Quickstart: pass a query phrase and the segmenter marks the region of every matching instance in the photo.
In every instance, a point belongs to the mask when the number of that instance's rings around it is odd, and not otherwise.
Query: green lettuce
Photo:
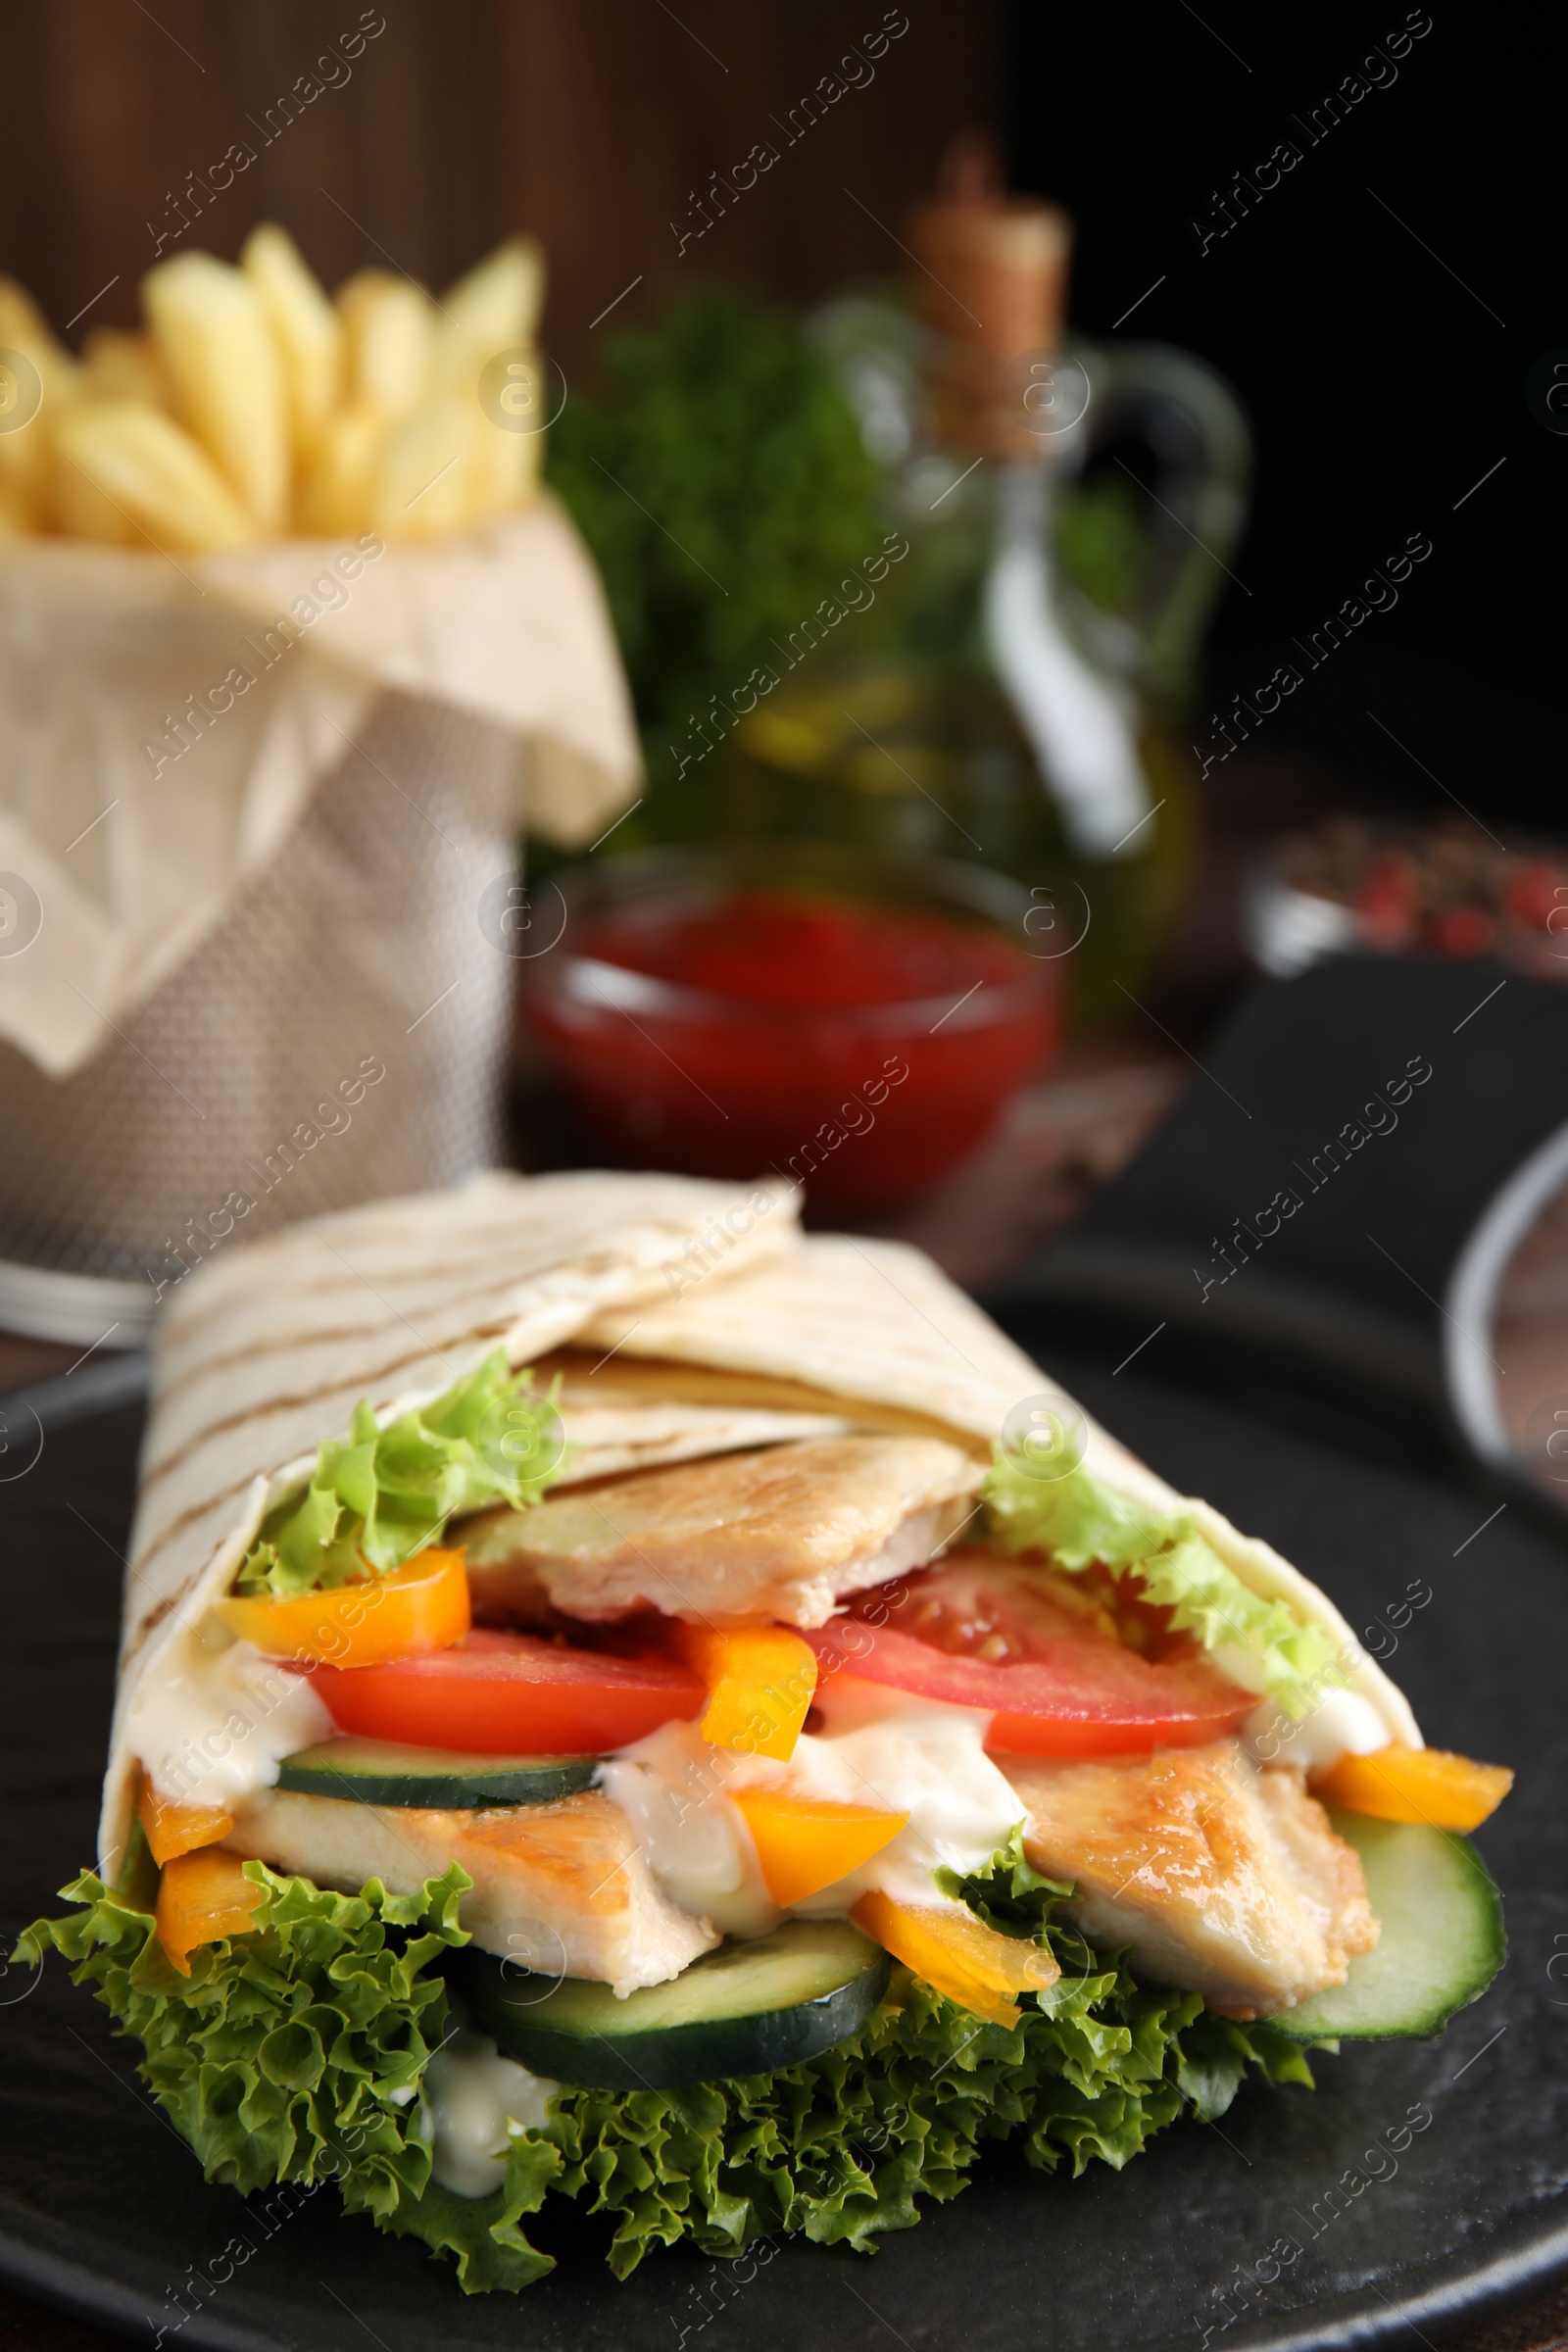
[[[321,1444],[311,1482],[273,1507],[243,1565],[235,1588],[242,1592],[288,1594],[340,1586],[363,1577],[365,1565],[387,1574],[439,1538],[451,1516],[499,1500],[520,1507],[537,1500],[562,1466],[565,1452],[555,1402],[559,1382],[545,1397],[532,1394],[530,1372],[511,1374],[504,1350],[498,1349],[436,1400],[378,1429],[371,1407],[363,1399],[356,1408],[348,1444]]]
[[[507,2216],[452,2195],[430,2180],[430,2152],[416,2129],[418,2089],[427,2060],[448,2031],[445,1985],[436,1964],[445,1951],[469,1939],[457,1924],[458,1904],[471,1883],[456,1865],[412,1897],[392,1896],[374,1880],[351,1897],[248,1862],[244,1874],[264,1889],[251,1932],[195,1950],[188,1980],[175,1973],[155,1936],[150,1885],[113,1889],[89,1872],[63,1892],[84,1908],[62,1919],[36,1921],[18,1941],[17,1956],[35,1963],[50,1946],[74,1964],[75,1981],[92,1983],[121,2028],[144,2045],[140,2071],[160,2105],[196,2152],[208,2179],[250,2193],[287,2182],[307,2192],[335,2180],[348,2210],[367,2212],[383,2228],[411,2230],[455,2258],[468,2287],[521,2287],[550,2267],[548,2259],[506,2235]],[[553,2170],[554,2150],[535,2157]]]
[[[1206,1650],[1238,1650],[1257,1668],[1262,1689],[1294,1722],[1311,1713],[1327,1690],[1346,1686],[1349,1678],[1331,1634],[1300,1619],[1286,1602],[1252,1593],[1198,1532],[1187,1512],[1161,1513],[1116,1493],[1081,1467],[1056,1480],[1040,1480],[1000,1447],[983,1491],[991,1536],[1010,1552],[1041,1550],[1060,1569],[1077,1573],[1095,1563],[1136,1580],[1149,1601],[1171,1608],[1174,1629],[1196,1634]]]
[[[858,2034],[813,2059],[776,2074],[631,2093],[573,2087],[559,2094],[547,2125],[514,2137],[502,2185],[483,2199],[462,2199],[433,2182],[416,2096],[428,2058],[449,2028],[441,1958],[467,1938],[456,1919],[466,1877],[455,1866],[413,1898],[389,1896],[375,1881],[351,1898],[248,1862],[245,1875],[264,1889],[254,1932],[196,1951],[189,1980],[176,1977],[154,1938],[151,1911],[88,1874],[66,1892],[82,1910],[25,1931],[19,1957],[59,1949],[147,2052],[140,2071],[212,2178],[244,2190],[337,2180],[347,2208],[453,2257],[466,2291],[522,2287],[554,2266],[518,2226],[556,2194],[576,2200],[609,2225],[611,2269],[624,2278],[653,2248],[688,2240],[710,2256],[738,2257],[760,2242],[796,2235],[872,2252],[881,2233],[914,2225],[918,2198],[951,2199],[962,2189],[984,2142],[1014,2139],[1034,2167],[1123,2165],[1185,2111],[1205,2122],[1224,2113],[1250,2064],[1269,2082],[1312,2082],[1300,2049],[1266,2025],[1242,2026],[1206,2013],[1198,1994],[1140,1986],[1117,1956],[1099,1955],[1051,1916],[1064,1889],[1028,1867],[1016,1832],[987,1871],[946,1882],[989,1925],[1050,1945],[1063,1973],[1043,1995],[1026,1996],[1015,2028],[982,2023],[899,1968],[886,1997]]]

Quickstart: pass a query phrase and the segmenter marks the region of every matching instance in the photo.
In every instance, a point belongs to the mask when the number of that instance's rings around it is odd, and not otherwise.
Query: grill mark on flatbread
[[[220,1550],[220,1539],[208,1547],[200,1563],[173,1592],[152,1605],[120,1654],[120,1677],[123,1677],[171,1611],[181,1611]]]
[[[142,1498],[163,1479],[184,1464],[193,1454],[214,1438],[279,1414],[352,1395],[364,1396],[391,1374],[405,1370],[412,1364],[428,1363],[438,1350],[426,1346],[353,1379],[268,1400],[205,1425],[163,1460],[149,1465],[142,1479]],[[455,1335],[447,1344],[456,1348],[503,1336],[512,1326],[513,1318],[498,1324],[476,1327],[460,1338]]]
[[[206,1499],[188,1506],[155,1537],[145,1549],[137,1553],[133,1565],[138,1573],[162,1550],[190,1527],[230,1501],[249,1487],[257,1475],[270,1475],[266,1472],[252,1471]]]
[[[139,1624],[132,1640],[123,1652],[122,1666],[128,1664],[160,1624],[178,1607],[180,1601],[198,1580],[193,1576],[175,1592],[163,1597],[149,1610],[146,1616]]]
[[[406,1255],[395,1264],[371,1268],[390,1289],[430,1287],[497,1265],[498,1251],[493,1238],[487,1237],[482,1248],[429,1264],[417,1261],[412,1268]],[[197,1306],[172,1318],[168,1329],[183,1341],[190,1332],[220,1321],[238,1307],[251,1308],[269,1303],[265,1294],[259,1298],[254,1286],[206,1305],[197,1293]],[[316,1259],[311,1270],[310,1297],[338,1295],[366,1285],[367,1275],[333,1246],[329,1262]]]
[[[384,1334],[397,1315],[356,1325],[342,1325],[304,1332],[280,1332],[224,1353],[205,1357],[160,1387],[159,1399],[162,1408],[198,1382],[236,1365],[270,1355],[362,1339],[370,1340]],[[440,1310],[462,1316],[476,1299],[492,1298],[498,1288],[505,1290],[523,1277],[510,1277],[498,1283],[489,1278],[454,1298],[440,1300]],[[431,1343],[430,1353],[438,1352],[440,1347],[458,1345],[470,1334],[464,1325],[443,1340]]]
[[[282,1352],[376,1337],[387,1329],[386,1317],[375,1322],[357,1325],[340,1325],[306,1335],[283,1333],[226,1352],[202,1359],[162,1387],[159,1401],[165,1405],[212,1375],[226,1371],[236,1365]]]
[[[158,1603],[138,1625],[134,1634],[123,1648],[119,1669],[122,1676],[140,1651],[157,1626],[169,1613],[181,1611],[184,1603],[199,1587],[221,1546],[220,1541],[209,1548],[198,1565],[190,1571],[172,1594]]]
[[[530,1238],[530,1256],[506,1280],[518,1281],[558,1268],[566,1256],[575,1274],[617,1269],[626,1261],[597,1236],[589,1243],[581,1220],[572,1220],[570,1231]],[[405,1258],[374,1272],[391,1292],[402,1282],[420,1287],[463,1275],[486,1265],[494,1272],[493,1252],[498,1235],[505,1236],[516,1213],[472,1231],[472,1248],[434,1266],[421,1260],[411,1274]],[[171,1317],[162,1346],[166,1355],[186,1350],[194,1338],[232,1311],[236,1296],[247,1304],[253,1299],[256,1286],[250,1281],[241,1290],[232,1277],[219,1298],[205,1305],[198,1293],[198,1306]],[[296,1229],[247,1245],[243,1266],[249,1275],[257,1273],[261,1255],[302,1255],[300,1232]],[[369,1283],[370,1277],[334,1251],[345,1272],[311,1280],[312,1298],[330,1297]],[[689,1227],[666,1217],[625,1218],[625,1225],[667,1234],[676,1243],[689,1237]],[[645,1272],[654,1275],[666,1260],[649,1260]],[[420,1236],[413,1232],[402,1238],[416,1247]],[[369,1247],[392,1247],[391,1239]],[[497,1276],[494,1287],[504,1287],[504,1278]],[[628,1275],[639,1269],[625,1262]],[[313,1232],[312,1239],[330,1239]]]
[[[243,1266],[231,1258],[232,1272],[225,1281],[209,1281],[208,1289],[218,1294],[209,1300],[204,1293],[197,1293],[198,1306],[185,1306],[178,1319],[206,1320],[224,1311],[236,1296],[254,1297],[253,1276],[277,1258],[305,1260],[309,1252],[314,1261],[314,1245],[330,1246],[330,1236],[313,1224],[307,1229],[296,1226],[245,1243]],[[489,1223],[472,1225],[453,1247],[454,1236],[442,1236],[446,1257],[431,1269],[419,1265],[418,1273],[444,1273],[466,1264],[494,1240],[494,1231],[504,1229],[505,1220],[497,1220],[494,1230]],[[416,1227],[395,1232],[390,1227],[357,1246],[371,1249],[388,1249],[416,1242],[419,1237]],[[314,1287],[330,1287],[330,1277]],[[402,1276],[407,1279],[408,1267],[405,1259]],[[227,1273],[220,1260],[219,1273]]]
[[[358,1380],[338,1387],[276,1399],[209,1425],[170,1457],[146,1473],[141,1482],[143,1506],[154,1482],[180,1466],[190,1451],[211,1438],[267,1418],[270,1414],[296,1409],[337,1396],[363,1392],[366,1382]],[[274,1460],[265,1466],[259,1465],[206,1500],[191,1504],[159,1533],[132,1564],[138,1572],[183,1531],[250,1487],[256,1476],[274,1478],[287,1464]],[[428,1361],[427,1352],[421,1351],[383,1367],[379,1373],[365,1376],[371,1383],[414,1362]],[[474,1337],[496,1336],[480,1331]],[[511,1326],[497,1326],[498,1332]]]
[[[210,1439],[264,1415],[304,1406],[358,1392],[416,1362],[439,1356],[444,1348],[468,1346],[484,1340],[504,1337],[528,1309],[521,1301],[505,1319],[455,1331],[440,1339],[427,1339],[420,1352],[405,1354],[360,1377],[257,1406],[202,1426],[169,1455],[147,1466],[141,1485],[144,1495]],[[287,1332],[233,1351],[228,1357],[204,1357],[174,1376],[160,1393],[160,1404],[185,1387],[227,1364],[270,1352],[301,1350],[317,1343],[321,1334]],[[485,1281],[458,1299],[440,1302],[450,1312],[469,1299],[514,1289],[560,1264],[559,1256],[551,1252],[521,1270],[489,1268]],[[621,1270],[624,1253],[605,1245],[582,1252],[573,1264],[573,1272],[590,1280],[597,1274]],[[421,1287],[468,1268],[466,1259],[461,1268],[420,1270]],[[365,1337],[375,1337],[400,1318],[394,1307],[390,1317],[362,1327]],[[312,1296],[350,1289],[348,1282],[326,1282],[317,1288]],[[653,1261],[643,1268],[628,1266],[624,1270],[655,1275],[663,1261]],[[354,1278],[368,1285],[368,1278],[355,1271]]]
[[[531,1263],[507,1278],[494,1277],[493,1261],[477,1251],[473,1258],[420,1269],[416,1277],[401,1271],[375,1269],[388,1293],[395,1293],[400,1284],[419,1289],[486,1268],[491,1274],[490,1288],[504,1287],[504,1280],[525,1281],[529,1274],[560,1262],[551,1256]],[[169,1324],[164,1343],[165,1354],[188,1351],[193,1337],[220,1322],[234,1309],[235,1300],[227,1298],[216,1302],[206,1313]],[[311,1284],[312,1300],[376,1288],[369,1275],[338,1258],[342,1273],[328,1273]],[[182,1381],[190,1375],[183,1372],[176,1377]],[[242,1303],[255,1303],[248,1296]]]

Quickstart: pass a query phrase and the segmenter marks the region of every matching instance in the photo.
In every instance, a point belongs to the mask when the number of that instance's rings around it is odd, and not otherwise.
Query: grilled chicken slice
[[[599,1790],[584,1790],[553,1803],[483,1810],[442,1810],[385,1807],[274,1789],[238,1819],[225,1843],[232,1850],[352,1893],[373,1876],[396,1894],[418,1893],[426,1880],[458,1861],[474,1883],[460,1905],[460,1920],[479,1946],[551,1976],[566,1975],[609,1982],[618,1995],[673,1978],[720,1939],[708,1922],[679,1910],[659,1890],[626,1816]]]
[[[553,1606],[577,1619],[612,1620],[646,1607],[688,1619],[760,1614],[808,1628],[824,1624],[841,1596],[924,1565],[967,1518],[984,1469],[956,1446],[932,1438],[854,1436],[782,1445],[636,1475],[589,1493],[560,1494],[526,1511],[486,1514],[462,1528],[476,1614],[489,1619],[514,1609],[536,1620],[540,1588]]]
[[[1243,2019],[1270,2014],[1345,1980],[1349,1957],[1375,1949],[1379,1928],[1368,1903],[1359,1857],[1337,1834],[1296,1771],[1256,1768],[1235,1740],[1204,1747],[1085,1762],[1006,1757],[998,1760],[1028,1814],[1023,1842],[1029,1862],[1049,1876],[1075,1881],[1078,1897],[1065,1911],[1086,1937],[1102,1948],[1131,1945],[1135,1968],[1151,1979],[1199,1991],[1219,2012]]]

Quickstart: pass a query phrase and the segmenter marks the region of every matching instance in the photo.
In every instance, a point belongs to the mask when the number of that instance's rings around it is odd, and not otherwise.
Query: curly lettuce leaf
[[[265,1889],[250,1933],[196,1949],[189,1980],[176,1976],[156,1939],[153,1917],[136,1896],[86,1873],[63,1892],[84,1908],[58,1920],[38,1920],[21,1936],[16,1955],[35,1964],[47,1947],[57,1949],[146,2051],[140,2070],[159,2104],[196,2152],[208,2179],[252,2194],[288,2183],[304,2195],[335,2180],[347,2207],[454,2256],[466,2288],[521,2288],[553,2266],[514,2228],[519,2214],[537,2204],[562,2159],[549,2145],[519,2163],[502,2197],[470,2204],[430,2180],[431,2152],[415,2129],[424,2066],[448,2030],[445,1984],[436,1964],[446,1951],[469,1940],[458,1924],[458,1903],[471,1882],[456,1864],[414,1896],[393,1896],[372,1879],[356,1897],[325,1890],[251,1861],[245,1875]]]
[[[241,1569],[236,1588],[240,1592],[289,1594],[337,1587],[364,1576],[366,1565],[386,1574],[440,1538],[450,1517],[499,1500],[520,1507],[538,1500],[565,1459],[553,1387],[548,1396],[533,1396],[530,1372],[513,1375],[499,1348],[435,1401],[379,1428],[368,1401],[356,1406],[349,1442],[321,1444],[310,1484],[271,1510]]]
[[[1075,2176],[1096,2158],[1119,2169],[1160,2129],[1187,2111],[1207,2122],[1226,2112],[1250,2065],[1269,2081],[1312,2083],[1301,2048],[1266,2026],[1240,2026],[1205,2012],[1200,1995],[1139,1985],[1118,1956],[1099,1955],[1050,1914],[1068,1889],[1031,1870],[1016,1830],[986,1871],[944,1884],[990,1925],[1051,1944],[1063,1975],[1047,1992],[1025,1999],[1016,2028],[983,2023],[900,1968],[885,2000],[858,2034],[817,2057],[779,2074],[632,2094],[581,2089],[564,2094],[546,2131],[566,2160],[556,2186],[614,2220],[610,2266],[625,2278],[654,2246],[689,2239],[711,2257],[740,2257],[759,2242],[793,2235],[874,2253],[880,2234],[915,2225],[921,2196],[947,2200],[961,2192],[984,2141],[1016,2139],[1029,2163],[1047,2170],[1066,2161]]]
[[[1343,1688],[1349,1678],[1331,1634],[1302,1620],[1284,1600],[1266,1598],[1250,1591],[1198,1532],[1187,1512],[1159,1513],[1109,1489],[1082,1466],[1057,1480],[1040,1480],[1001,1447],[982,1491],[992,1537],[1010,1552],[1043,1550],[1056,1568],[1076,1573],[1094,1564],[1135,1579],[1148,1600],[1171,1609],[1174,1630],[1194,1633],[1220,1665],[1272,1698],[1294,1723],[1309,1714],[1328,1690]]]
[[[932,1875],[938,1889],[952,1899],[965,1903],[985,1925],[1002,1934],[1041,1942],[1047,1942],[1053,1905],[1073,1895],[1074,1884],[1055,1880],[1036,1871],[1026,1858],[1022,1844],[1023,1824],[1017,1822],[983,1872],[960,1873],[941,1866]]]
[[[1312,2082],[1301,2050],[1266,2026],[1241,2026],[1205,2013],[1197,1993],[1150,1989],[1051,1919],[1064,1888],[1029,1868],[1016,1833],[986,1871],[953,1879],[949,1888],[1001,1931],[1050,1942],[1063,1975],[1008,2028],[981,2022],[902,1969],[861,2032],[809,2061],[775,2074],[631,2093],[573,2087],[559,2093],[546,2126],[514,2137],[502,2185],[486,2197],[463,2199],[434,2182],[416,2099],[425,2065],[447,2027],[442,1956],[466,1940],[456,1914],[468,1881],[456,1866],[412,1898],[388,1896],[376,1881],[351,1898],[247,1864],[264,1892],[255,1932],[197,1951],[190,1981],[176,1977],[156,1943],[151,1915],[87,1874],[68,1892],[84,1910],[26,1930],[19,1954],[58,1948],[146,2051],[142,2074],[212,2178],[249,2192],[293,2182],[304,2192],[335,2179],[348,2208],[454,2257],[466,2291],[521,2288],[554,2266],[519,2226],[556,2192],[611,2224],[610,2268],[625,2278],[655,2247],[688,2241],[711,2256],[770,2259],[773,2240],[794,2235],[872,2253],[882,2233],[915,2225],[919,2199],[958,2195],[985,2141],[1015,2139],[1032,2166],[1124,2164],[1186,2110],[1206,2121],[1224,2113],[1250,2064],[1270,2081]]]

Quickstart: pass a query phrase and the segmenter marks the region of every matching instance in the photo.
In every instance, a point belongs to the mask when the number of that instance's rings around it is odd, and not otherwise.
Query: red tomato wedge
[[[643,1737],[672,1719],[695,1719],[707,1706],[707,1686],[688,1667],[664,1657],[628,1658],[565,1646],[534,1636],[493,1630],[473,1630],[450,1647],[390,1662],[355,1668],[318,1667],[313,1683],[340,1731],[364,1737],[484,1753],[558,1755],[602,1753]]]
[[[983,1561],[918,1576],[858,1599],[855,1613],[805,1635],[819,1656],[819,1690],[835,1671],[908,1691],[911,1695],[992,1712],[986,1745],[994,1751],[1070,1757],[1150,1751],[1157,1746],[1194,1746],[1230,1735],[1257,1701],[1178,1641],[1163,1660],[1143,1656],[1093,1621],[1054,1602],[1025,1569]]]

